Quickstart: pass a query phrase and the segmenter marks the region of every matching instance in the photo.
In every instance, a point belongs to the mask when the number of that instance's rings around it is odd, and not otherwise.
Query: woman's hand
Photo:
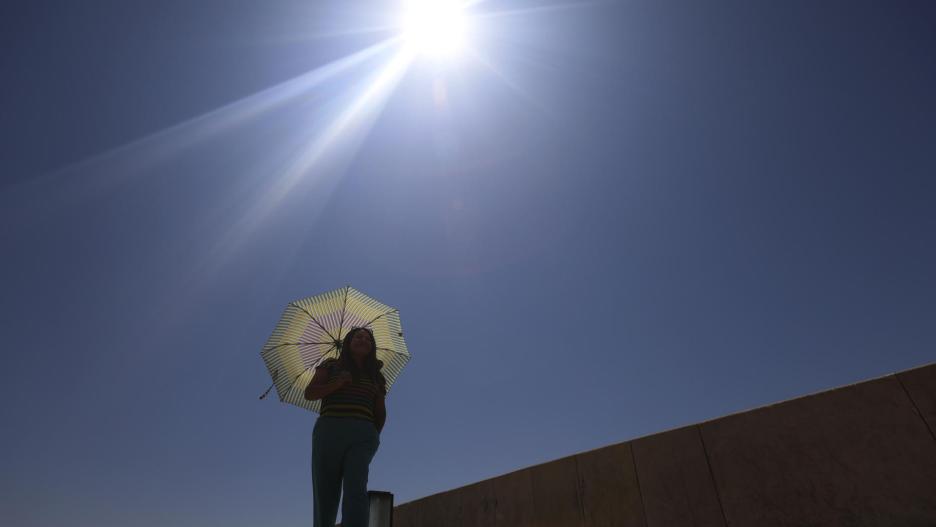
[[[353,378],[351,374],[348,370],[342,370],[338,373],[337,380],[341,386],[343,386],[352,382]]]
[[[305,390],[304,395],[305,399],[311,401],[321,399],[346,385],[351,382],[353,378],[350,372],[346,370],[340,371],[335,379],[329,380],[330,375],[325,367],[319,367]]]

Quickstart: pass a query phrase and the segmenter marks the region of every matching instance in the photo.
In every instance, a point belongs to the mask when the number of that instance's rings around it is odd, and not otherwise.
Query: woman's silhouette
[[[313,430],[312,463],[314,510],[314,527],[334,527],[343,485],[342,527],[367,527],[369,516],[367,486],[369,465],[380,444],[380,434],[386,418],[384,399],[386,392],[386,381],[380,370],[384,363],[376,359],[376,344],[371,330],[364,327],[357,327],[350,330],[343,340],[339,357],[326,359],[318,367],[304,394],[307,400],[322,399],[322,408]]]

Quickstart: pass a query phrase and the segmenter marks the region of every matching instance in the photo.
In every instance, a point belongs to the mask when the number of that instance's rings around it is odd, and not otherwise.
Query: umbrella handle
[[[271,383],[270,387],[261,395],[259,397],[261,400],[265,398],[273,387],[275,383],[276,382],[272,383]]]
[[[259,399],[264,399],[268,394],[275,384],[275,382],[277,378],[279,373],[279,369],[276,369],[273,374],[272,376],[273,382],[262,395],[259,396]]]

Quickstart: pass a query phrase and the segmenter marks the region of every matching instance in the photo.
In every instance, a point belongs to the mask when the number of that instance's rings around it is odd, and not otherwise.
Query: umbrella
[[[388,392],[410,357],[403,336],[398,311],[370,297],[348,285],[331,291],[289,303],[260,353],[274,382],[259,398],[264,398],[274,386],[281,402],[292,404],[318,413],[321,408],[321,400],[309,401],[304,399],[304,392],[314,374],[314,368],[328,357],[339,357],[342,340],[353,327],[366,327],[372,330],[377,348],[377,360],[383,363],[382,372],[386,380]]]

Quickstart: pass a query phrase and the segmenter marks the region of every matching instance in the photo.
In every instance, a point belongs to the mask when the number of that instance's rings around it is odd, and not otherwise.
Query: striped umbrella
[[[289,303],[260,353],[274,382],[259,398],[264,398],[275,385],[280,401],[316,412],[321,410],[321,400],[309,401],[304,399],[304,392],[314,374],[314,368],[327,358],[339,356],[342,340],[351,328],[363,326],[372,330],[377,348],[377,360],[383,363],[382,372],[387,382],[388,392],[410,357],[403,337],[398,310],[382,303],[349,286],[341,288]]]

